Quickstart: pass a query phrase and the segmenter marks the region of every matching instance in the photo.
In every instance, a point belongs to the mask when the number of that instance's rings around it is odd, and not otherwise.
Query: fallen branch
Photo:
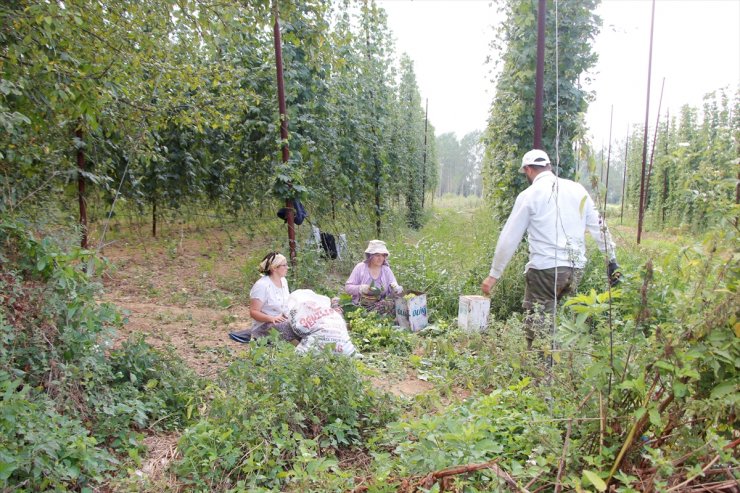
[[[515,491],[525,493],[529,493],[526,489],[519,487],[507,472],[499,468],[496,463],[498,459],[484,463],[463,465],[461,466],[456,466],[433,472],[424,477],[420,483],[423,488],[430,488],[435,483],[440,480],[448,477],[477,471],[486,469],[490,469],[496,476],[503,480],[510,487]]]
[[[497,466],[497,459],[483,463],[470,464],[455,466],[432,472],[423,477],[417,481],[412,478],[404,478],[400,480],[396,489],[397,493],[413,493],[417,492],[421,489],[428,489],[438,482],[442,482],[440,491],[445,491],[447,484],[446,479],[459,475],[484,470],[491,470],[495,475],[501,479],[514,491],[518,493],[530,493],[526,487],[519,486],[513,478],[508,473]],[[369,490],[368,486],[363,484],[357,486],[350,491],[353,493],[365,493]]]
[[[720,455],[718,453],[709,463],[705,465],[699,473],[695,475],[690,477],[677,485],[666,490],[666,493],[674,491],[679,490],[683,487],[686,486],[693,481],[698,477],[701,476],[709,469],[720,459]]]
[[[686,493],[701,492],[717,493],[725,491],[729,493],[733,493],[737,492],[737,487],[738,481],[735,479],[727,481],[708,483],[702,485],[698,485],[693,488],[682,490]]]

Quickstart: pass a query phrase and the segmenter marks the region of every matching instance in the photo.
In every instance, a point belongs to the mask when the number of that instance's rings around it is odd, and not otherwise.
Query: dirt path
[[[227,332],[251,325],[245,289],[249,276],[245,270],[250,253],[264,249],[258,242],[243,242],[239,245],[231,244],[226,235],[217,231],[209,231],[207,235],[192,234],[188,239],[169,240],[165,239],[148,240],[145,249],[141,242],[119,241],[107,247],[103,254],[112,262],[112,268],[104,278],[104,300],[111,302],[125,310],[126,323],[118,335],[121,340],[135,333],[142,333],[148,342],[157,348],[173,348],[200,376],[212,375],[225,365],[231,352],[242,349],[227,337]]]

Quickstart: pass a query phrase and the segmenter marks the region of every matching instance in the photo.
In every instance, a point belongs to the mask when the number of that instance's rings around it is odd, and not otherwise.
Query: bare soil
[[[202,376],[213,375],[226,364],[228,354],[242,348],[227,337],[228,332],[251,326],[248,299],[249,283],[257,278],[256,273],[251,276],[244,269],[246,256],[265,248],[257,241],[232,244],[225,233],[214,230],[188,238],[172,240],[147,238],[141,241],[118,241],[105,248],[104,253],[113,266],[104,277],[104,300],[115,304],[124,310],[127,321],[119,333],[119,341],[133,334],[143,334],[147,342],[158,348],[174,350],[192,368]]]

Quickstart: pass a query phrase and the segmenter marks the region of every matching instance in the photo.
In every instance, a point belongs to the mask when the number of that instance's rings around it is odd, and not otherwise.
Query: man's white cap
[[[526,166],[545,166],[550,164],[550,160],[546,152],[538,149],[533,149],[528,152],[524,155],[522,159],[522,163],[519,171],[523,173],[524,172],[523,168]]]

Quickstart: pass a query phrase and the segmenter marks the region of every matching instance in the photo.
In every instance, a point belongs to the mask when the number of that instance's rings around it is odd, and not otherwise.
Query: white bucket
[[[459,299],[458,322],[458,326],[463,329],[469,331],[481,331],[487,328],[488,322],[488,318],[490,310],[490,298],[478,295],[462,295]]]
[[[413,298],[407,299],[403,297],[396,298],[395,303],[395,310],[397,323],[401,327],[409,329],[415,333],[428,325],[427,305],[426,294],[418,293]]]

